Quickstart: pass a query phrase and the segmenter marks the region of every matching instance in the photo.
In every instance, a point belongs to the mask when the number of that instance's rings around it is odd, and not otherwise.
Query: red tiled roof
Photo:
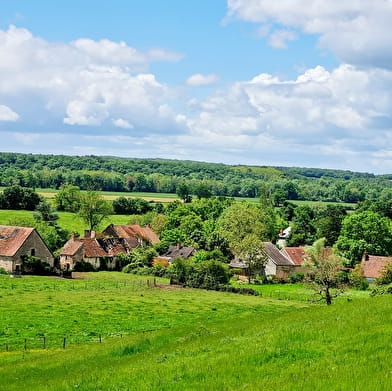
[[[392,257],[380,256],[368,255],[367,258],[368,260],[363,259],[361,262],[361,266],[364,272],[364,276],[368,278],[379,278],[384,267],[390,262],[392,262]]]
[[[112,228],[115,232],[118,237],[123,238],[139,237],[148,241],[154,244],[160,242],[158,237],[150,227],[146,226],[147,227],[142,227],[138,225],[112,225]]]
[[[303,247],[287,247],[280,251],[296,265],[300,266],[302,263],[306,261],[305,248]]]
[[[8,226],[0,225],[0,255],[7,256],[13,256],[18,250],[30,235],[36,228],[28,227]]]
[[[72,256],[75,255],[82,245],[82,242],[78,240],[73,239],[69,239],[65,244],[61,252],[61,256],[62,255]]]

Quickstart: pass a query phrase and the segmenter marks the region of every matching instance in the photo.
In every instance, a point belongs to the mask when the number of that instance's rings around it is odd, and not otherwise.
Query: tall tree
[[[89,227],[90,231],[96,229],[101,222],[108,216],[113,213],[112,205],[101,196],[97,193],[93,191],[87,191],[86,193],[82,193],[80,197],[80,208],[78,214],[85,222]]]

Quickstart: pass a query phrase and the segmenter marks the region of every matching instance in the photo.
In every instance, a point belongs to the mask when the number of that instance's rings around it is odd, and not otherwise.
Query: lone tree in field
[[[78,213],[80,217],[84,220],[89,227],[90,231],[96,229],[101,222],[108,216],[113,213],[112,205],[101,196],[97,193],[92,191],[90,191],[81,194],[80,199],[80,208]]]
[[[306,248],[306,252],[309,258],[307,265],[309,269],[308,276],[308,280],[312,287],[320,297],[319,301],[324,301],[328,305],[332,304],[332,300],[345,291],[345,284],[341,281],[340,274],[343,262],[343,258],[334,253],[333,248],[325,248],[325,237],[316,241],[313,245]]]

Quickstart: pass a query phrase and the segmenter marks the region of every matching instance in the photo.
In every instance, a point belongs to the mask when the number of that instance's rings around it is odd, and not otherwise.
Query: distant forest
[[[176,193],[179,186],[184,184],[195,194],[204,194],[214,196],[243,197],[257,198],[262,190],[267,192],[278,204],[285,199],[296,200],[347,202],[357,202],[367,200],[392,199],[392,175],[378,175],[340,170],[309,168],[232,165],[177,160],[127,158],[92,156],[40,155],[12,153],[0,153],[0,186],[19,185],[32,188],[58,188],[63,184],[71,184],[87,190],[97,190],[123,192],[141,192]]]

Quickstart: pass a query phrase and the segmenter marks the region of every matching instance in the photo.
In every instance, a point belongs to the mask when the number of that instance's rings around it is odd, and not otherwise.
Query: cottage
[[[11,273],[23,272],[23,265],[22,256],[27,255],[34,256],[47,263],[52,267],[54,266],[54,257],[35,228],[29,227],[8,226],[0,225],[0,267]]]
[[[277,278],[287,279],[289,275],[295,272],[295,264],[278,249],[273,243],[269,242],[264,242],[264,250],[267,260],[263,270],[260,270],[260,273],[262,273],[266,276],[271,276]],[[230,267],[242,270],[245,275],[248,268],[247,263],[239,259],[233,259],[229,265]]]
[[[140,244],[137,238],[97,238],[94,231],[85,232],[85,238],[78,238],[73,235],[71,237],[64,246],[60,254],[60,268],[63,270],[73,270],[77,262],[86,262],[90,264],[96,269],[104,268],[107,269],[112,270],[116,268],[116,261],[119,254],[128,254],[134,249],[140,246]]]
[[[364,272],[364,277],[369,281],[373,281],[377,278],[380,278],[383,270],[387,265],[388,263],[392,263],[392,257],[370,255],[365,252],[361,262],[361,266]]]
[[[268,259],[265,268],[265,276],[272,276],[278,279],[287,279],[290,274],[296,273],[296,266],[293,261],[284,255],[273,243],[269,242],[264,242],[264,249]]]
[[[127,239],[132,238],[137,238],[141,246],[148,244],[155,244],[160,242],[159,237],[155,233],[150,227],[149,225],[142,227],[138,225],[116,225],[110,224],[103,232],[104,235],[110,237],[114,237]]]

